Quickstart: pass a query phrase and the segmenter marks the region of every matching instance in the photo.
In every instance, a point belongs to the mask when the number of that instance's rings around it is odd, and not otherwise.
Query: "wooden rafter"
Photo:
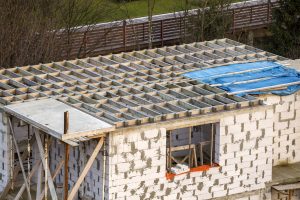
[[[117,127],[122,127],[150,123],[183,117],[193,116],[216,111],[223,111],[227,109],[235,109],[261,104],[257,99],[237,98],[233,95],[229,95],[224,91],[214,87],[210,87],[194,80],[179,76],[184,73],[202,68],[207,68],[226,64],[234,61],[238,58],[241,63],[278,58],[278,56],[254,49],[228,39],[217,40],[171,47],[111,55],[31,66],[1,70],[0,85],[3,89],[4,97],[0,97],[0,103],[7,104],[46,98],[54,98]],[[72,134],[64,134],[63,139],[71,139]],[[80,137],[86,137],[84,132]]]

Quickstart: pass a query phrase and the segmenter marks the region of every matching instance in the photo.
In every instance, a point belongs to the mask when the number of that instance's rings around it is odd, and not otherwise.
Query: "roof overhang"
[[[92,116],[79,110],[54,99],[44,99],[40,100],[8,105],[3,108],[5,112],[20,119],[21,120],[31,125],[56,138],[73,146],[78,145],[78,142],[88,140],[91,138],[100,137],[104,134],[115,130],[115,126],[114,126]],[[68,132],[64,135],[64,114],[65,110],[69,112],[69,127]]]

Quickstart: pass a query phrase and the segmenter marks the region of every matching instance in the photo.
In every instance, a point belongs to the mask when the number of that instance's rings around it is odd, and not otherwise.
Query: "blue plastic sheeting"
[[[294,85],[287,86],[280,90],[276,89],[277,86],[281,86],[287,84],[293,84],[298,82],[300,83],[300,73],[293,69],[285,67],[277,63],[270,61],[261,61],[257,62],[238,64],[234,64],[223,66],[211,68],[189,72],[182,75],[211,85],[216,86],[230,93],[235,93],[240,95],[249,94],[257,94],[270,93],[278,95],[288,95],[294,93],[300,89],[300,84]],[[267,87],[274,87],[274,90],[268,90],[268,92],[262,92],[257,90],[265,88]]]
[[[278,64],[273,62],[267,61],[263,61],[261,62],[256,62],[241,64],[234,64],[223,66],[205,69],[203,70],[194,71],[190,72],[184,74],[184,76],[195,79],[201,79],[206,77],[210,77],[223,75],[227,73],[231,73],[244,71],[249,70],[257,70],[276,67],[280,67],[281,65]]]

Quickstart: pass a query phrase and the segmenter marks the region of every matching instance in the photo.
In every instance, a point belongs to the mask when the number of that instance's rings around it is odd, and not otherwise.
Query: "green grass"
[[[172,12],[182,10],[184,7],[183,1],[181,0],[156,0],[156,2],[154,8],[154,14],[159,14]],[[148,8],[147,0],[138,0],[140,1],[135,1],[122,5],[122,7],[124,10],[124,11],[128,10],[128,13],[134,17],[148,16],[148,11],[147,6]]]
[[[101,2],[102,12],[96,20],[98,22],[106,22],[131,18],[143,17],[148,15],[148,0],[137,0],[126,2],[128,3],[122,2],[120,3],[115,0],[99,0]],[[181,11],[185,9],[185,4],[186,0],[156,0],[155,2],[154,11],[153,15],[168,13],[172,13],[177,11]],[[197,8],[199,0],[189,0],[191,6],[187,9]],[[232,2],[237,2],[242,0],[232,0]]]
[[[119,3],[115,1],[111,0],[105,0],[106,2],[105,1],[106,7],[113,11],[108,15],[104,17],[99,18],[98,22],[105,22],[114,20],[118,20],[128,18],[133,18],[147,16],[148,14],[148,5],[147,0],[138,0],[125,3]],[[184,0],[156,0],[155,6],[154,9],[154,15],[159,14],[168,13],[183,10],[184,8]]]

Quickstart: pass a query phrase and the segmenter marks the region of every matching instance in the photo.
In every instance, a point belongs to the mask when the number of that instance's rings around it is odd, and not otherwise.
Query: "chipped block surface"
[[[266,134],[272,135],[272,144],[273,158],[272,156],[274,166],[282,164],[300,162],[300,98],[300,91],[291,95],[286,96],[264,95],[258,97],[263,100],[267,103],[273,105],[273,109],[269,110],[266,114],[270,116],[270,120],[266,121],[260,121],[258,126],[268,126]]]
[[[30,102],[8,105],[4,107],[4,110],[9,113],[45,131],[55,137],[59,139],[63,139],[64,131],[64,112],[67,111],[69,112],[69,129],[67,135],[71,138],[76,138],[77,135],[80,135],[80,137],[94,134],[101,133],[114,130],[113,126],[79,110],[56,100],[52,99],[43,99]]]

